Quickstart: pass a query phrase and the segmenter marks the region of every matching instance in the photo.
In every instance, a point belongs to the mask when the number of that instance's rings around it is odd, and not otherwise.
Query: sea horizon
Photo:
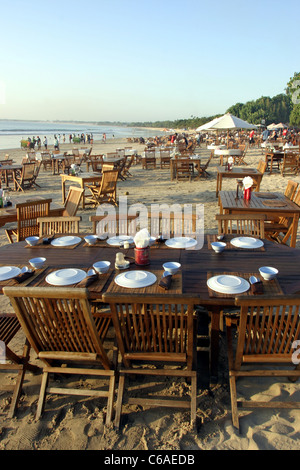
[[[21,140],[39,136],[42,142],[45,135],[48,141],[48,145],[53,145],[54,141],[54,135],[61,135],[61,139],[65,133],[65,142],[68,143],[70,134],[77,136],[82,134],[92,134],[95,142],[101,140],[104,133],[107,139],[114,138],[145,137],[143,138],[153,137],[156,135],[165,135],[164,131],[152,128],[132,127],[120,124],[96,124],[95,122],[79,121],[65,121],[57,120],[53,121],[10,119],[0,119],[0,150],[8,150],[21,147]]]

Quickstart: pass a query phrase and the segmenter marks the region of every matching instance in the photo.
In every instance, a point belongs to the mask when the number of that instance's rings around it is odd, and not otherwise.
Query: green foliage
[[[291,110],[289,123],[293,126],[300,126],[300,102],[299,104],[300,98],[300,72],[295,72],[293,77],[291,77],[287,85],[286,92],[289,97],[290,97],[292,104],[292,110]]]
[[[283,94],[279,94],[272,98],[268,97],[262,97],[256,100],[250,101],[244,104],[238,103],[226,111],[242,119],[254,124],[260,124],[264,119],[266,126],[274,122],[277,123],[281,122],[285,123],[289,122],[289,117],[292,109],[290,96]]]
[[[244,103],[237,103],[232,106],[226,111],[252,124],[261,124],[263,120],[266,126],[272,123],[291,123],[289,125],[300,126],[300,104],[294,102],[295,94],[298,88],[297,97],[300,101],[300,72],[295,72],[293,77],[291,77],[283,94],[279,94],[273,97],[263,96],[261,98]],[[219,115],[207,117],[198,117],[192,116],[187,119],[180,119],[173,121],[168,120],[152,122],[135,122],[127,124],[132,127],[152,127],[172,129],[194,129],[219,116]],[[294,82],[299,81],[299,83]]]

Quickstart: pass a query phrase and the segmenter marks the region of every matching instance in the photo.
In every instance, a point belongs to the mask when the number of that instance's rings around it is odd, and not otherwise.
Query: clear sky
[[[241,0],[73,0],[10,0],[1,4],[0,53],[0,118],[11,119],[108,121],[148,121],[208,116],[224,112],[233,104],[282,93],[293,74],[300,71],[299,30],[300,0],[253,0],[248,2]]]

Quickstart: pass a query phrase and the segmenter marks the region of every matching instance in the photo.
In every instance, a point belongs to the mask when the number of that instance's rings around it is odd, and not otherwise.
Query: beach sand
[[[104,425],[105,409],[100,401],[78,397],[52,396],[47,399],[45,412],[41,420],[36,423],[35,416],[41,376],[28,373],[16,417],[8,419],[6,413],[9,408],[11,393],[0,391],[0,450],[7,450],[180,450],[248,450],[299,449],[300,412],[296,410],[261,409],[245,411],[240,421],[241,431],[239,435],[232,425],[231,418],[227,360],[225,342],[225,332],[220,332],[220,345],[219,382],[209,388],[200,386],[198,390],[197,430],[190,428],[188,412],[168,409],[148,409],[131,405],[125,405],[123,424],[119,432]],[[209,167],[210,179],[190,182],[170,181],[170,169],[142,170],[140,165],[132,167],[132,177],[118,183],[118,196],[128,196],[128,205],[139,202],[148,205],[155,203],[204,203],[206,233],[216,231],[215,215],[219,212],[215,191],[216,187],[216,169],[219,159],[214,159]],[[289,394],[296,395],[299,385],[279,380],[273,383],[267,379],[259,379],[251,383],[251,391],[258,400],[266,396],[271,400]],[[38,179],[41,188],[26,191],[26,196],[37,195],[51,196],[54,201],[61,205],[61,194],[60,177],[41,170]],[[289,177],[282,177],[277,171],[271,175],[264,174],[260,191],[274,190],[284,192]],[[106,153],[118,147],[131,146],[142,152],[145,145],[129,144],[125,140],[116,140],[93,144],[93,154]],[[174,392],[184,393],[185,386],[178,380],[164,380],[161,386],[165,393]],[[259,159],[264,158],[260,149],[253,148],[248,151],[246,159],[250,167],[257,167]],[[79,210],[78,215],[82,216],[81,230],[91,232],[89,217],[95,213],[93,209]],[[25,154],[23,149],[0,151],[0,158],[8,153],[16,162],[20,162]],[[23,335],[20,331],[11,344],[12,350],[21,353]],[[247,399],[249,392],[246,378],[238,382],[239,393]],[[14,373],[0,373],[0,385],[14,382]],[[223,189],[235,189],[235,182],[227,178],[223,183]],[[3,296],[0,300],[2,311],[12,310],[7,301]],[[200,153],[203,164],[210,153],[203,144]],[[8,244],[3,227],[0,232],[0,245]],[[60,150],[68,150],[72,147],[65,143]],[[300,183],[300,176],[290,178]],[[296,247],[300,247],[299,230]],[[33,362],[38,363],[33,354]],[[137,383],[130,383],[133,388]]]

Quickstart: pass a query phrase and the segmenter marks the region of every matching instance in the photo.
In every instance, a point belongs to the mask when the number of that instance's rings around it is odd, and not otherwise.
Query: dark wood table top
[[[236,176],[240,176],[245,175],[243,176],[254,175],[259,175],[262,173],[257,170],[258,169],[252,168],[244,168],[233,166],[231,171],[230,169],[230,171],[226,169],[226,166],[217,166],[217,171],[219,174],[231,176],[231,175]]]
[[[258,270],[259,266],[272,266],[280,270],[277,279],[283,294],[300,292],[300,250],[277,244],[264,240],[264,248],[255,250],[240,249],[229,246],[220,254],[215,253],[210,247],[206,238],[202,249],[190,250],[169,248],[165,245],[156,245],[150,248],[150,265],[145,267],[136,266],[132,259],[131,269],[144,269],[155,273],[158,279],[156,286],[144,289],[145,292],[162,294],[173,298],[182,294],[198,299],[199,304],[207,306],[222,306],[234,304],[234,298],[211,296],[207,286],[207,279],[208,273],[216,274],[229,273],[242,273],[247,280],[250,274],[259,275]],[[114,277],[122,271],[115,270],[114,263],[117,252],[123,251],[125,255],[134,258],[134,249],[122,250],[118,247],[111,247],[104,241],[94,246],[87,246],[84,240],[74,248],[57,247],[41,245],[37,247],[27,247],[26,242],[21,242],[7,245],[0,247],[0,266],[9,265],[21,266],[28,265],[29,259],[42,256],[46,258],[45,271],[41,270],[39,279],[42,283],[49,270],[70,267],[76,267],[82,269],[89,269],[95,261],[105,260],[111,261],[111,268],[108,274],[100,276],[100,280],[89,286],[90,298],[101,300],[103,293],[111,289],[114,284]],[[157,285],[163,272],[162,264],[167,261],[178,261],[182,264],[179,276],[174,276],[174,287],[167,291],[163,291]],[[1,281],[0,286],[1,290],[5,285],[12,285],[15,281]],[[126,290],[127,294],[140,293],[136,290]],[[32,279],[31,284],[36,285],[36,279]]]
[[[270,200],[266,197],[260,197],[260,193],[252,192],[250,201],[244,200],[240,192],[238,200],[236,197],[236,191],[220,191],[219,196],[220,204],[223,210],[233,210],[257,212],[261,212],[288,213],[300,213],[300,207],[281,193],[273,192],[275,193],[270,193]],[[279,203],[276,206],[276,201]],[[274,195],[277,197],[273,199]]]

